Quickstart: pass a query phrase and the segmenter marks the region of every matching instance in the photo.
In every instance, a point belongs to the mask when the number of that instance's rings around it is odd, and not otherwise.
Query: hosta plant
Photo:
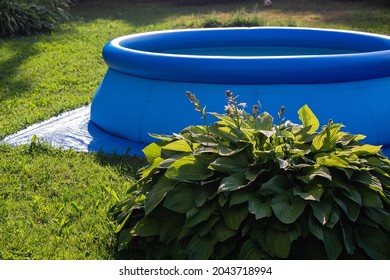
[[[320,128],[319,121],[306,104],[298,112],[301,124],[296,124],[283,120],[284,106],[279,110],[276,120],[267,112],[259,112],[259,105],[254,105],[251,113],[246,112],[243,104],[239,104],[231,92],[227,91],[228,102],[225,114],[211,113],[218,121],[208,124],[206,111],[192,93],[186,93],[203,118],[206,124],[189,126],[173,136],[153,135],[157,140],[143,150],[149,164],[139,171],[140,178],[129,190],[128,197],[114,206],[112,212],[118,225],[118,249],[124,258],[173,259],[390,259],[390,161],[381,152],[381,147],[362,143],[363,136],[342,132],[343,125],[331,121]]]
[[[0,37],[11,37],[17,35],[30,35],[52,30],[57,22],[68,18],[68,9],[73,0],[33,0],[29,1],[15,0],[0,0]]]

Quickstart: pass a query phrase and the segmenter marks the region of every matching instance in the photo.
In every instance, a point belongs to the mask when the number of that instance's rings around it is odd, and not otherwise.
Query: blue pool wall
[[[311,108],[324,126],[331,119],[346,126],[344,130],[354,133],[360,133],[368,136],[367,141],[374,144],[390,144],[390,129],[386,128],[387,120],[390,120],[389,100],[390,90],[390,78],[385,78],[353,82],[330,84],[259,85],[211,84],[189,83],[153,80],[126,75],[110,68],[96,94],[92,107],[92,120],[110,133],[138,142],[149,143],[154,140],[147,133],[168,134],[181,131],[185,127],[192,124],[202,124],[201,116],[189,101],[185,94],[188,90],[195,94],[200,101],[202,106],[207,106],[207,112],[222,112],[226,103],[225,91],[229,89],[239,96],[239,101],[247,103],[249,113],[251,106],[260,102],[264,110],[276,117],[281,105],[286,107],[285,118],[295,122],[299,123],[297,112],[299,108],[306,104]],[[123,83],[129,84],[125,89],[117,87]],[[102,96],[106,91],[110,92],[109,98]],[[94,107],[103,109],[99,111],[93,111]]]
[[[149,143],[155,140],[148,133],[167,134],[177,132],[189,125],[203,123],[199,113],[195,111],[185,95],[185,91],[192,91],[209,112],[222,112],[226,102],[225,91],[230,90],[239,97],[239,102],[247,102],[249,112],[253,104],[261,103],[262,109],[275,116],[282,105],[286,107],[285,118],[298,123],[297,110],[307,103],[324,126],[331,119],[335,122],[345,124],[345,131],[367,135],[366,143],[390,145],[390,131],[387,124],[390,117],[390,38],[385,36],[328,30],[298,29],[282,28],[279,37],[288,37],[296,44],[304,44],[298,39],[303,34],[312,36],[309,43],[321,46],[326,42],[328,48],[338,42],[345,48],[352,44],[356,50],[365,52],[355,54],[294,57],[252,57],[236,58],[176,55],[172,54],[161,54],[160,51],[176,48],[193,46],[198,40],[203,43],[208,40],[215,44],[222,40],[226,45],[233,34],[239,35],[249,31],[245,38],[261,36],[261,31],[266,31],[266,35],[262,40],[267,43],[276,31],[271,28],[239,29],[231,29],[177,31],[157,32],[119,38],[106,45],[103,54],[109,68],[94,97],[91,107],[91,120],[102,129],[114,135],[142,143]],[[215,39],[220,32],[223,39]]]

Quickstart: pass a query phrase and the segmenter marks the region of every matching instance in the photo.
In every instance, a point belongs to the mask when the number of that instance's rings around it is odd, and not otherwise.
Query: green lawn
[[[187,7],[170,4],[137,4],[119,0],[77,5],[71,9],[72,20],[60,25],[51,33],[29,37],[0,40],[0,139],[32,124],[89,103],[107,68],[101,56],[102,47],[109,40],[122,35],[147,31],[177,28],[260,25],[271,26],[300,26],[333,28],[366,31],[390,35],[390,7],[383,1],[363,1],[275,0],[272,8],[268,9],[258,5],[259,1],[249,1],[239,4],[212,5]],[[36,144],[13,148],[2,144],[0,148],[0,247],[0,259],[115,259],[114,248],[116,240],[113,230],[114,226],[107,215],[107,209],[115,200],[115,196],[108,194],[111,189],[119,196],[124,194],[141,162],[137,158],[78,153],[58,150],[44,145]]]
[[[62,151],[43,145],[36,145],[13,148],[0,144],[0,224],[0,259],[109,259],[114,258],[114,248],[116,240],[113,233],[114,227],[107,215],[107,210],[112,203],[116,201],[115,195],[123,195],[124,191],[129,187],[136,167],[141,165],[141,160],[128,157],[109,157],[102,154],[91,154],[77,153],[73,151]]]

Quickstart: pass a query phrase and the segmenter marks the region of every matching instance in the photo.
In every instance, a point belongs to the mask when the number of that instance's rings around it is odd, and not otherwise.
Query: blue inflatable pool
[[[114,39],[103,48],[103,56],[109,68],[93,99],[91,107],[91,120],[102,129],[117,136],[143,143],[149,143],[154,140],[147,133],[169,134],[176,132],[191,124],[202,123],[199,114],[194,111],[185,94],[186,90],[194,93],[208,111],[222,112],[226,100],[224,94],[226,90],[230,90],[250,106],[260,101],[264,110],[275,116],[282,105],[286,107],[285,118],[298,122],[297,110],[306,103],[324,125],[331,119],[346,126],[346,131],[368,135],[367,141],[373,144],[390,145],[390,130],[386,124],[390,118],[390,37],[376,34],[324,29],[298,28],[224,28],[220,29],[198,29],[165,31],[135,34]]]

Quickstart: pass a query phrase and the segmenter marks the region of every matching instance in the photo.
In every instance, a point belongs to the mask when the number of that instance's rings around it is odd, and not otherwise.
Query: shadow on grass
[[[185,17],[191,17],[194,21],[196,17],[203,18],[207,24],[207,17],[214,17],[216,13],[226,13],[247,15],[266,16],[270,24],[282,24],[290,18],[305,24],[314,24],[318,26],[340,26],[340,28],[372,30],[390,34],[390,27],[388,23],[390,19],[390,0],[361,0],[357,1],[343,0],[284,0],[274,1],[272,8],[264,8],[261,1],[240,1],[236,3],[212,4],[197,6],[185,6],[177,5],[169,1],[162,3],[136,3],[123,0],[115,0],[113,1],[98,1],[82,3],[72,9],[74,20],[81,20],[85,22],[90,22],[100,19],[125,22],[132,26],[139,27],[149,27],[156,29],[163,23],[167,21],[176,21],[173,27],[178,28],[192,27],[193,23],[186,22]],[[259,20],[260,25],[267,25],[267,21]],[[200,27],[208,27],[200,23]],[[256,25],[256,20],[251,22]]]
[[[216,12],[222,12],[231,13],[242,7],[250,9],[259,1],[248,1],[244,4],[240,3],[214,4],[195,6],[185,6],[177,5],[169,1],[162,3],[136,3],[120,0],[115,0],[111,2],[98,1],[97,4],[88,2],[80,4],[72,8],[71,13],[75,22],[88,23],[98,20],[119,21],[123,22],[136,29],[156,30],[163,28],[165,23],[178,20],[183,17],[189,16],[194,18],[198,16],[203,17]],[[181,28],[186,27],[187,22],[182,21],[178,24],[175,22],[173,28]]]
[[[390,1],[386,0],[358,0],[354,1],[348,0],[311,0],[313,1],[301,0],[292,1],[286,0],[280,0],[271,8],[275,13],[287,17],[293,17],[303,22],[307,22],[323,27],[335,26],[339,28],[357,29],[390,34],[390,27],[388,23],[390,22]]]
[[[6,46],[2,53],[2,57],[0,60],[0,101],[13,97],[19,93],[23,91],[27,91],[31,86],[32,81],[24,79],[22,80],[13,78],[16,74],[20,66],[23,65],[24,61],[37,54],[38,52],[37,50],[31,47],[31,45],[21,41],[27,39],[16,38],[12,39],[6,40],[1,40],[0,43],[4,46]]]
[[[45,61],[45,66],[49,65],[48,69],[41,69],[42,65],[29,65],[28,60],[43,53],[47,52],[42,46],[45,44],[54,44],[63,41],[66,36],[72,36],[72,30],[66,29],[62,29],[60,25],[58,28],[51,33],[49,32],[28,36],[18,36],[4,39],[0,39],[0,51],[1,55],[0,60],[0,102],[9,99],[24,95],[24,94],[29,93],[32,88],[33,84],[38,82],[36,79],[38,73],[42,73],[49,69],[52,71],[56,71],[56,67],[51,60],[53,58],[49,56],[39,62]]]
[[[111,155],[101,152],[96,153],[96,158],[102,166],[109,166],[117,171],[121,175],[130,179],[137,177],[137,172],[140,168],[144,167],[147,163],[146,159],[144,157],[129,155]]]

